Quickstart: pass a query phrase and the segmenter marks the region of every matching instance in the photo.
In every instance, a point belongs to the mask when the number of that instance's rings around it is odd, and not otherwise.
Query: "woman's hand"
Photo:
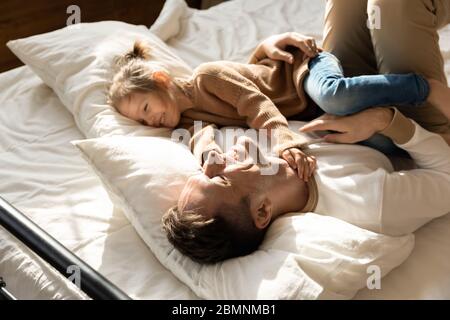
[[[325,141],[335,143],[347,143],[351,144],[366,140],[373,136],[375,134],[385,129],[391,122],[395,112],[389,108],[371,108],[355,114],[353,115],[343,117],[326,114],[312,121],[298,130],[301,132],[324,131],[333,131],[338,132],[329,134],[324,137]]]
[[[253,56],[255,60],[260,60],[266,57],[275,60],[281,60],[291,64],[294,62],[294,57],[284,49],[288,46],[292,46],[296,47],[305,53],[307,56],[312,58],[317,56],[321,50],[317,48],[315,39],[311,37],[307,37],[295,32],[289,32],[271,36],[270,37],[261,42]],[[255,63],[257,61],[251,61],[251,63]]]
[[[307,182],[316,169],[316,161],[315,157],[307,155],[297,148],[291,148],[283,151],[280,157],[287,161],[290,167],[297,172],[299,178]]]

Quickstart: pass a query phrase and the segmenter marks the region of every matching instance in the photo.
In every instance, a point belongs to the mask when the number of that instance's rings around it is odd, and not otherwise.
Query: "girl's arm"
[[[199,70],[195,79],[195,84],[198,88],[203,101],[210,105],[217,105],[223,107],[223,113],[227,112],[226,108],[229,106],[235,108],[238,114],[246,119],[247,125],[251,128],[261,130],[265,130],[267,134],[273,136],[275,143],[273,150],[279,157],[286,150],[292,148],[297,148],[302,149],[306,144],[306,139],[302,136],[290,130],[286,119],[281,113],[273,102],[267,96],[262,93],[256,85],[234,69],[214,63],[209,63],[203,65]],[[219,112],[216,107],[215,113]]]

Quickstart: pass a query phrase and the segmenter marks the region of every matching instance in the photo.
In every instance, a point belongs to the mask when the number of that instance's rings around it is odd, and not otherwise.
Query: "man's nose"
[[[204,165],[204,173],[210,178],[212,178],[221,174],[222,174],[226,166],[224,157],[220,154],[215,151],[211,151],[208,155],[207,159]]]

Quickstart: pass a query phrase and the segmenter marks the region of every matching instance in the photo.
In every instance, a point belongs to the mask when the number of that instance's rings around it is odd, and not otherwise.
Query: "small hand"
[[[274,60],[281,60],[291,64],[295,61],[293,55],[285,51],[286,46],[292,46],[296,47],[306,54],[308,57],[312,58],[317,56],[321,50],[317,47],[315,39],[311,37],[307,37],[295,32],[289,32],[281,34],[272,36],[266,39],[259,45],[257,55],[262,56],[264,55]]]
[[[283,151],[280,157],[287,161],[290,167],[297,172],[299,178],[307,182],[314,172],[316,168],[316,161],[315,157],[307,155],[297,148],[291,148]]]

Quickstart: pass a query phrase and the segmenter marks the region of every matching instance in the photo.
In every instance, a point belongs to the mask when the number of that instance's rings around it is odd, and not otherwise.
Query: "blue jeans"
[[[401,74],[375,75],[351,77],[345,77],[339,60],[333,55],[327,52],[322,52],[315,58],[310,61],[309,66],[310,71],[304,82],[304,87],[305,91],[309,96],[321,109],[327,113],[335,115],[344,116],[356,113],[368,108],[380,106],[407,106],[416,107],[421,105],[427,100],[430,90],[429,85],[425,78],[416,74]],[[389,139],[379,136],[372,139],[365,144],[373,147],[385,153],[392,153],[385,150],[395,151],[396,147]]]

